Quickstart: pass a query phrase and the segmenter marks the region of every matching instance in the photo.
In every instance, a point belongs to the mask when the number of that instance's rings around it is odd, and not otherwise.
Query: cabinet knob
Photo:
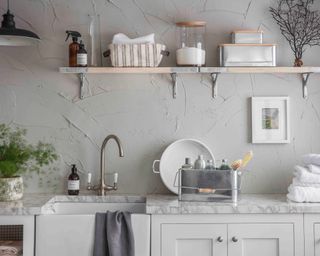
[[[217,241],[221,243],[222,241],[223,243],[223,237],[221,236],[220,235],[217,239]]]
[[[236,237],[232,237],[232,241],[234,242],[238,242],[238,238]]]

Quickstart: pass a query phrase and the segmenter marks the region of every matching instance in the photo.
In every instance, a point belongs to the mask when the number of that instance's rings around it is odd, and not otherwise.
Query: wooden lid
[[[178,22],[177,21],[176,26],[181,27],[204,27],[206,24],[206,22],[202,21],[185,21],[183,22]]]

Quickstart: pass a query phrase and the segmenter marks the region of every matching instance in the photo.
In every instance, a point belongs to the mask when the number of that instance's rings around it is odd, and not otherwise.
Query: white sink
[[[70,214],[74,215],[91,214],[95,214],[96,212],[117,211],[127,211],[133,213],[146,213],[146,203],[107,203],[103,202],[99,203],[83,202],[54,202],[52,211],[53,210],[54,214],[62,214],[66,215]]]
[[[135,255],[140,256],[150,256],[150,216],[146,214],[146,207],[145,198],[138,196],[111,196],[79,196],[75,197],[63,196],[56,196],[49,201],[42,209],[42,214],[36,217],[36,234],[37,238],[36,253],[37,256],[67,256],[71,255],[84,256],[93,255],[93,251],[95,228],[95,213],[99,212],[114,211],[128,211],[132,213],[131,217],[132,227],[135,239]]]

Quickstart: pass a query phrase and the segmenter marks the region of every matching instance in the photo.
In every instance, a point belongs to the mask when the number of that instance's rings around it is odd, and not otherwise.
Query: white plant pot
[[[0,201],[13,201],[21,199],[23,196],[23,178],[21,177],[14,177],[10,178],[0,178]]]

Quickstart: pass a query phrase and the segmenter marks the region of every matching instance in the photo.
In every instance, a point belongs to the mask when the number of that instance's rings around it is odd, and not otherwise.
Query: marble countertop
[[[146,203],[146,214],[274,214],[297,213],[320,213],[320,203],[294,203],[288,201],[285,194],[243,194],[237,204],[230,203],[202,202],[179,202],[177,196],[171,195],[149,195],[145,196],[137,195],[130,195],[112,194],[105,196],[87,195],[73,196],[42,194],[26,194],[22,200],[11,202],[0,202],[0,215],[37,215],[51,213],[55,203],[60,202],[98,203]]]
[[[295,203],[287,200],[286,194],[243,194],[237,204],[216,202],[180,202],[176,196],[168,195],[151,195],[147,197],[146,212],[150,214],[275,214],[298,213],[320,213],[320,203]]]
[[[112,194],[105,196],[100,196],[87,194],[78,196],[57,195],[49,194],[25,194],[23,198],[20,200],[12,202],[0,202],[0,215],[38,215],[43,214],[52,213],[52,209],[55,203],[62,202],[92,203],[146,203],[146,197],[138,195],[132,195]]]

